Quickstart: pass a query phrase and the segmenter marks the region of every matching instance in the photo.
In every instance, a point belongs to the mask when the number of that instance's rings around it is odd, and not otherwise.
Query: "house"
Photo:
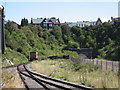
[[[111,21],[113,25],[116,20],[120,20],[120,17],[115,18],[111,17]]]
[[[15,28],[16,29],[21,29],[21,25],[17,24],[16,22],[12,21],[14,23],[12,24]]]
[[[97,21],[96,20],[96,25],[98,25],[102,23],[101,19],[99,17]]]
[[[35,19],[31,18],[31,24],[37,26],[41,26],[43,29],[48,30],[53,30],[53,26],[60,26],[60,22],[58,17],[58,19],[52,18],[54,19],[48,19],[44,18],[43,20],[43,18],[39,18]]]
[[[99,17],[97,21],[89,22],[91,21],[84,21],[72,22],[66,22],[64,23],[71,27],[76,26],[82,27],[86,26],[97,25],[101,24],[102,22],[100,18]]]
[[[95,22],[84,21],[80,21],[78,22],[67,22],[65,23],[71,27],[76,26],[82,27],[86,26],[95,25]]]

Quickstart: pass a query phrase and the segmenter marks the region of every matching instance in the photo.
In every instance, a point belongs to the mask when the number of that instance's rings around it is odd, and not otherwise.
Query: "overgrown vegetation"
[[[54,78],[56,78],[72,82],[74,82],[88,86],[96,88],[118,88],[118,78],[117,73],[114,72],[104,71],[101,72],[101,71],[98,67],[93,65],[89,62],[88,63],[83,65],[82,63],[79,63],[79,69],[78,66],[74,66],[76,65],[78,65],[72,62],[72,61],[68,59],[67,60],[61,59],[57,59],[59,60],[50,60],[36,61],[32,62],[30,66],[33,70],[39,73],[40,73],[50,76]],[[77,67],[77,69],[75,68]]]
[[[49,56],[64,55],[62,54],[66,54],[61,51],[64,48],[94,48],[93,54],[94,58],[98,57],[113,60],[120,60],[120,54],[119,56],[120,48],[120,39],[119,35],[120,31],[119,32],[120,25],[120,21],[115,21],[113,24],[109,22],[106,22],[99,25],[90,26],[86,26],[82,28],[77,26],[73,26],[71,29],[68,25],[64,24],[61,24],[61,26],[55,26],[54,25],[53,30],[43,30],[40,26],[36,26],[28,24],[27,20],[24,18],[21,23],[24,24],[20,27],[22,28],[18,28],[14,22],[8,21],[5,26],[5,31],[6,49],[6,53],[3,57],[3,58],[10,59],[17,58],[15,59],[19,61],[13,61],[16,63],[21,63],[27,61],[29,58],[29,53],[33,51],[35,52],[35,51],[39,52],[40,59],[41,58],[45,58]]]
[[[5,89],[9,89],[13,88],[11,89],[16,88],[24,88],[24,85],[19,77],[19,76],[16,70],[15,69],[11,70],[7,69],[9,70],[6,69],[3,69],[2,72],[2,85],[3,83],[2,88],[3,90]]]
[[[79,59],[81,63],[81,58],[77,53],[69,51],[62,51],[63,48],[77,48],[75,49],[84,48],[94,48],[93,54],[94,58],[98,57],[106,59],[115,60],[120,60],[120,54],[119,56],[120,50],[120,36],[119,38],[120,32],[120,21],[115,21],[113,24],[109,22],[106,22],[99,25],[90,26],[86,26],[82,28],[77,26],[69,27],[69,26],[65,24],[61,24],[61,26],[55,26],[54,25],[53,30],[43,30],[40,26],[36,26],[28,24],[26,19],[22,19],[22,24],[23,24],[21,28],[18,28],[14,22],[8,21],[5,26],[5,33],[6,47],[6,51],[4,55],[3,54],[3,59],[8,59],[12,60],[12,62],[16,64],[20,63],[27,62],[29,58],[29,53],[34,51],[39,53],[39,59],[45,59],[49,56],[52,56],[69,55],[73,57],[79,58]],[[39,64],[39,61],[34,61],[38,63],[33,63],[31,67],[41,73],[46,74],[53,77],[63,79],[69,81],[76,82],[87,85],[88,86],[92,86],[96,88],[105,88],[110,87],[114,88],[118,87],[118,78],[116,74],[117,73],[107,72],[102,72],[98,70],[99,66],[93,64],[89,62],[85,64],[79,63],[74,63],[69,60],[48,60],[46,61],[41,61]]]
[[[89,72],[96,71],[98,68],[99,70],[99,65],[95,65],[91,62],[84,63],[80,62],[81,63],[75,63],[71,65],[72,68],[71,69],[75,71],[82,71],[87,72],[85,71]]]

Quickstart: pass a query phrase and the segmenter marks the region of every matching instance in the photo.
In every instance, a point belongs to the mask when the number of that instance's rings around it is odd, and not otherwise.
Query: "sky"
[[[11,0],[11,1],[9,0],[9,2],[7,1],[2,1],[0,4],[4,5],[5,9],[5,20],[8,20],[17,22],[19,24],[21,23],[21,19],[25,17],[26,18],[29,20],[30,23],[31,18],[41,18],[41,17],[45,18],[49,18],[54,17],[59,18],[61,22],[69,22],[86,21],[95,21],[99,18],[101,18],[102,21],[106,21],[110,20],[111,17],[117,17],[118,15],[118,4],[117,0],[113,2],[112,1],[108,2],[109,1],[104,2],[105,0],[100,2],[90,1],[89,2],[85,0],[84,2],[82,1],[74,1],[73,3],[73,0],[68,2],[67,0],[66,2],[61,0],[60,2],[55,2],[54,0],[49,2],[47,0],[46,2],[42,1],[32,1],[32,0],[27,2],[21,1],[16,2]]]

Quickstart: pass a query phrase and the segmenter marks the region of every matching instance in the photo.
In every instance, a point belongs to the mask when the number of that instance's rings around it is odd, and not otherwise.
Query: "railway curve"
[[[37,73],[28,69],[28,67],[24,64],[20,65],[18,65],[17,68],[19,74],[27,90],[36,89],[40,89],[51,90],[55,89],[59,90],[63,89],[61,90],[95,90],[91,87],[89,87],[82,85],[80,85],[75,83],[64,81],[59,79],[55,79],[42,74]]]

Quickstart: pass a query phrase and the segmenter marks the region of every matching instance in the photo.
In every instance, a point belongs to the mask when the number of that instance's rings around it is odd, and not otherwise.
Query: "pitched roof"
[[[59,24],[59,22],[60,24],[59,19],[45,19],[47,18],[43,19],[31,19],[33,24],[39,24],[43,22],[43,20],[45,20],[44,24],[45,23],[50,23],[51,22],[55,24]]]
[[[59,23],[58,19],[49,19],[55,24],[59,24]]]
[[[45,23],[50,23],[51,22],[55,24],[59,24],[59,23],[58,19],[45,19]]]
[[[31,19],[33,21],[31,22],[35,24],[39,24],[45,19]]]
[[[116,17],[118,18],[112,18],[115,20],[120,20],[120,17]]]

